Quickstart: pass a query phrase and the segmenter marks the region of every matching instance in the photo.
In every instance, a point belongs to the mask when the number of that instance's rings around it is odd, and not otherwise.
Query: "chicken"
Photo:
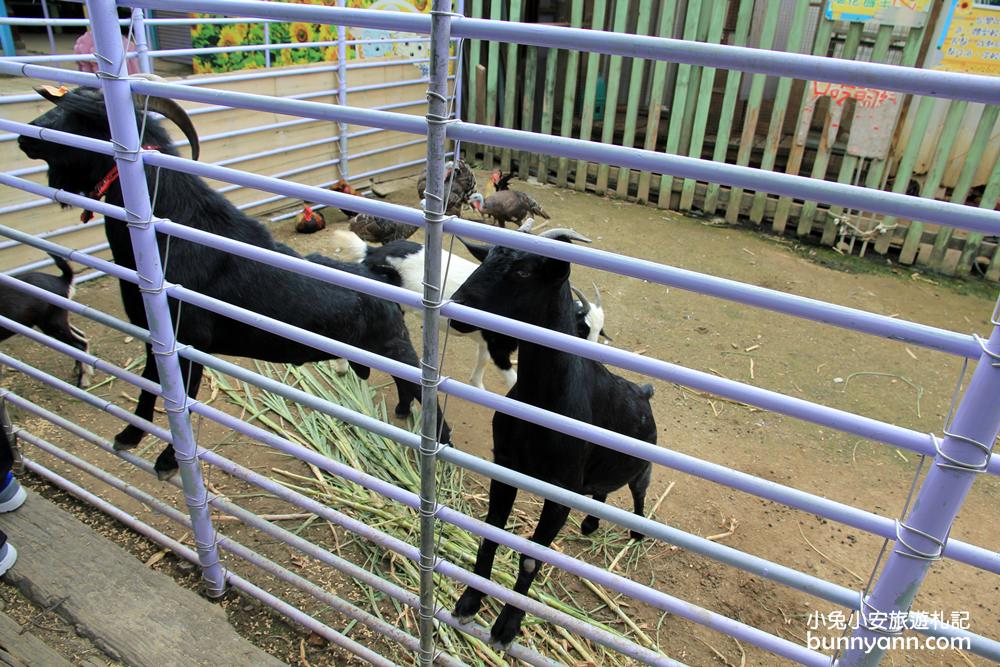
[[[353,188],[343,179],[341,179],[328,188],[332,191],[361,197],[365,196]],[[353,218],[358,215],[358,212],[342,208],[339,209],[349,218]]]
[[[446,163],[445,180],[446,190],[450,182],[451,187],[445,212],[449,215],[460,216],[464,206],[469,205],[471,196],[477,192],[477,186],[475,176],[472,170],[462,159],[457,162],[457,171],[453,171],[456,164],[450,161]],[[421,175],[417,184],[418,197],[423,199],[426,185],[426,175]]]
[[[407,239],[417,231],[418,227],[367,214],[358,214],[349,221],[349,229],[367,243],[373,243],[384,244],[393,241]]]
[[[315,211],[309,206],[305,206],[300,214],[296,218],[295,230],[299,233],[313,233],[326,228],[326,223],[324,217],[319,212]]]
[[[533,198],[524,192],[506,189],[498,192],[484,199],[481,194],[475,193],[470,198],[470,202],[473,208],[479,212],[481,216],[492,218],[500,227],[505,227],[507,222],[513,222],[519,225],[529,216],[538,215],[546,219],[551,218]]]
[[[513,172],[504,175],[500,169],[495,169],[492,173],[491,178],[495,191],[499,192],[509,190],[509,182],[514,176]]]

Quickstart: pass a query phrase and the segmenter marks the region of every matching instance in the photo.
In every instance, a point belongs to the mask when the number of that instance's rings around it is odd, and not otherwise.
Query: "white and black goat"
[[[378,247],[368,245],[358,235],[346,230],[337,230],[329,237],[341,258],[347,261],[361,262],[393,284],[418,293],[423,294],[424,245],[406,240],[396,240]],[[508,392],[514,385],[518,377],[510,358],[517,349],[518,341],[494,332],[478,330],[471,334],[478,346],[477,360],[469,383],[484,389],[484,375],[487,362],[491,360],[502,375]],[[605,315],[599,291],[595,285],[595,299],[592,304],[581,291],[571,286],[576,298],[574,305],[576,320],[576,335],[596,342],[601,335],[607,337],[604,331]],[[448,299],[472,274],[479,265],[454,254],[442,251],[442,270],[448,271],[442,297]],[[530,230],[530,218],[521,229]],[[447,327],[447,320],[442,318],[441,327]],[[339,372],[347,372],[342,364]]]
[[[231,304],[416,367],[418,360],[405,326],[401,309],[394,303],[176,238],[167,245],[165,236],[157,236],[162,259],[169,246],[169,262],[163,260],[167,280]],[[266,249],[297,257],[295,251],[274,241],[269,231],[258,221],[246,215],[197,176],[165,169],[157,176],[153,167],[145,169],[150,192],[158,190],[154,213],[158,217]],[[330,354],[188,304],[179,314],[176,299],[169,302],[179,341],[210,353],[244,357],[279,363],[303,364],[332,358]],[[18,142],[27,157],[47,161],[49,184],[53,187],[98,198],[105,196],[108,203],[123,207],[122,189],[115,177],[115,162],[108,156],[24,136]],[[70,91],[43,88],[35,90],[55,104],[54,108],[32,121],[32,125],[109,141],[110,133],[103,95],[95,88],[80,88]],[[105,229],[116,264],[135,269],[132,242],[124,221],[109,219]],[[147,109],[162,114],[179,126],[191,143],[193,157],[197,157],[198,137],[190,120],[180,106],[170,100],[150,98]],[[152,117],[141,118],[145,98],[136,97],[137,121],[146,129],[142,144],[176,156],[166,130]],[[141,294],[135,284],[119,281],[125,311],[131,323],[148,328]],[[409,415],[412,401],[420,399],[420,385],[395,378],[399,400],[394,412],[401,417]],[[195,397],[201,380],[202,367],[181,358],[182,376],[189,379],[187,391]],[[115,437],[116,448],[135,448],[145,433],[131,424]],[[162,479],[169,476],[178,468],[170,445],[158,457],[155,468]],[[367,276],[364,267],[310,254],[308,260]],[[135,414],[152,421],[156,395],[142,391]],[[159,376],[149,346],[143,376],[155,382]],[[371,369],[351,363],[357,373],[366,379]],[[443,425],[442,441],[450,441],[450,429]]]
[[[654,444],[658,435],[650,403],[652,385],[640,386],[608,371],[601,363],[565,352],[520,340],[520,374],[510,398]],[[632,495],[635,514],[642,515],[651,472],[651,463],[496,411],[492,424],[494,460],[500,465],[604,502],[608,494],[628,484]],[[454,302],[575,336],[576,320],[569,284],[570,263],[500,246],[491,248],[466,244],[482,263],[452,296]],[[547,547],[562,529],[571,509],[546,499],[531,540]],[[495,480],[490,485],[487,523],[504,529],[515,500],[517,488]],[[491,630],[492,641],[504,646],[516,639],[525,612],[509,604],[504,607]],[[484,593],[467,587],[456,606],[455,616],[464,620],[472,619],[480,608]],[[522,555],[514,590],[526,595],[540,567],[535,559]],[[474,570],[478,576],[490,578],[497,544],[485,538],[480,544]],[[590,240],[569,229],[551,229],[539,235],[570,242]],[[599,519],[589,515],[581,524],[584,535],[597,530]],[[460,332],[473,332],[474,326],[454,320],[450,325]]]
[[[15,288],[0,284],[0,314],[29,328],[36,327],[46,334],[84,352],[89,351],[89,343],[86,334],[69,322],[67,311]],[[42,272],[32,272],[17,277],[24,282],[62,297],[72,299],[76,290],[73,286],[74,272],[66,260],[55,255],[50,255],[62,275],[58,276]],[[94,370],[91,366],[77,361],[74,370],[75,383],[80,387],[89,387]],[[10,338],[15,333],[0,325],[0,342]]]

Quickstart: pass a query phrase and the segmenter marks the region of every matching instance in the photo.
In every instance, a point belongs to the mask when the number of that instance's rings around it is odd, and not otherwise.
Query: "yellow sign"
[[[928,9],[930,5],[930,0],[829,0],[826,13],[827,18],[831,20],[859,22],[875,21],[881,24],[917,27],[924,25]]]
[[[951,9],[951,13],[943,32],[943,37],[939,43],[940,61],[936,68],[944,70],[977,74],[1000,76],[1000,7],[975,4],[969,0],[956,0]]]

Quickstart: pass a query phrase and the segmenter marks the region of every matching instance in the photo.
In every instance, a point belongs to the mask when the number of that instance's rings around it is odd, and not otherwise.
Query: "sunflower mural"
[[[337,41],[337,26],[295,22],[297,23],[270,23],[270,43],[302,44],[304,46],[271,51],[271,66],[289,66],[323,62],[338,62],[337,45],[311,46],[315,43]],[[409,33],[392,33],[385,31],[347,27],[347,40],[366,40],[365,44],[347,45],[346,60],[383,58],[416,59],[428,57],[429,45],[425,36]],[[191,28],[192,46],[196,48],[209,48],[265,44],[263,23],[242,23],[227,25],[197,24]],[[265,51],[245,51],[194,56],[192,60],[195,74],[226,72],[266,67]],[[345,5],[351,8],[426,13],[431,9],[431,0],[346,0]],[[336,6],[337,0],[290,0],[297,4]],[[426,77],[428,71],[428,63],[414,63]],[[192,14],[195,18],[209,16],[205,14]],[[389,40],[408,40],[395,42]]]

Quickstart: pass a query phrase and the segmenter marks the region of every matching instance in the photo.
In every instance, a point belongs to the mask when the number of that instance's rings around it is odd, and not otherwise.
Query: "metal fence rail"
[[[1000,462],[989,455],[1000,426],[994,398],[1000,390],[1000,320],[989,339],[891,318],[600,251],[444,216],[446,140],[462,140],[737,186],[988,233],[1000,232],[1000,213],[697,159],[479,125],[450,117],[449,70],[451,39],[488,39],[734,69],[764,74],[813,78],[972,101],[1000,102],[1000,89],[988,78],[656,38],[462,18],[446,0],[435,0],[432,16],[239,0],[130,0],[124,6],[210,12],[277,20],[295,20],[429,34],[432,46],[427,117],[313,102],[128,78],[114,1],[88,0],[103,75],[99,76],[7,60],[0,63],[0,72],[101,87],[107,99],[112,141],[102,141],[0,119],[1,130],[114,156],[121,174],[124,208],[32,183],[18,174],[0,174],[0,183],[105,215],[107,225],[127,221],[138,264],[134,271],[0,225],[0,235],[69,259],[142,288],[149,331],[0,274],[0,282],[152,344],[161,380],[158,386],[121,368],[0,317],[0,325],[165,399],[169,431],[1,352],[0,362],[174,445],[177,452],[188,515],[28,432],[23,440],[128,494],[194,531],[196,550],[187,549],[29,458],[29,468],[201,566],[208,595],[220,595],[228,582],[375,665],[393,663],[220,566],[219,549],[260,568],[398,642],[420,665],[462,663],[435,646],[435,620],[486,639],[485,628],[462,625],[434,604],[435,575],[452,578],[646,664],[678,665],[673,659],[483,579],[435,554],[436,524],[446,522],[621,593],[805,665],[829,665],[831,657],[498,529],[439,503],[434,486],[438,459],[511,485],[847,608],[863,619],[857,635],[877,638],[879,630],[864,623],[870,612],[902,612],[925,635],[968,638],[971,652],[1000,661],[1000,642],[913,613],[909,606],[932,561],[948,557],[1000,575],[1000,553],[948,537],[952,523],[977,471],[1000,475]],[[942,438],[482,312],[440,299],[442,234],[457,234],[953,354],[980,363]],[[437,317],[453,319],[912,451],[934,460],[909,514],[898,521],[554,414],[440,375]],[[873,533],[895,544],[871,589],[857,591],[635,515],[439,444],[435,405],[440,391],[536,424]],[[133,92],[210,104],[209,109],[237,107],[339,123],[338,143],[347,124],[427,136],[427,203],[422,211],[284,181],[293,171],[268,177],[232,168],[239,158],[211,165],[141,149],[130,101]],[[425,293],[420,294],[157,218],[152,209],[144,171],[146,164],[231,183],[220,191],[246,187],[381,216],[425,228]],[[424,353],[418,369],[167,282],[156,248],[157,232],[422,310]],[[177,342],[167,304],[168,297],[422,385],[424,411],[419,435],[311,395]],[[418,452],[421,486],[417,494],[349,467],[185,395],[179,364],[182,357],[388,438]],[[407,544],[197,445],[189,415],[198,414],[416,511],[420,517],[420,547]],[[207,492],[201,477],[201,464],[213,466],[420,564],[421,576],[417,593],[374,579],[355,566]],[[335,597],[256,552],[214,532],[209,507],[225,512],[418,610],[419,636],[408,634]],[[152,473],[150,463],[114,449],[99,436],[11,392],[0,389],[0,398]],[[882,652],[838,655],[837,665],[875,664]],[[551,664],[551,660],[516,644],[510,654],[530,664]]]

